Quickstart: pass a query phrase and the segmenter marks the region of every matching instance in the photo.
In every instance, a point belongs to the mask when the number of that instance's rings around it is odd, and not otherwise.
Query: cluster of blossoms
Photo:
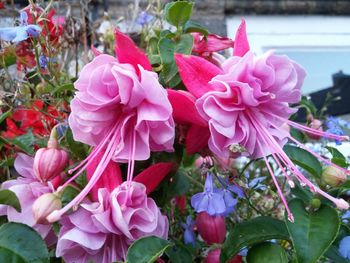
[[[56,123],[48,119],[49,127],[52,131],[46,148],[37,149],[34,158],[19,153],[14,164],[20,177],[2,184],[2,188],[11,190],[18,196],[23,211],[19,212],[9,206],[0,206],[0,213],[7,216],[9,221],[21,222],[34,227],[49,244],[56,244],[56,256],[61,257],[67,262],[111,262],[125,260],[128,248],[137,239],[151,235],[168,239],[169,224],[168,219],[149,195],[167,175],[177,168],[173,162],[159,162],[151,165],[135,176],[135,162],[149,160],[153,152],[173,152],[176,141],[175,130],[181,130],[188,155],[198,153],[205,157],[205,183],[203,191],[192,196],[191,205],[197,215],[195,224],[189,216],[185,224],[180,224],[184,230],[185,243],[195,245],[196,239],[193,230],[195,226],[204,241],[209,245],[223,243],[226,236],[225,218],[234,212],[239,198],[244,196],[242,188],[209,169],[213,159],[220,160],[222,164],[239,156],[247,156],[253,159],[262,158],[285,207],[290,221],[294,219],[268,159],[270,155],[292,188],[296,181],[331,201],[340,209],[349,209],[346,201],[332,196],[313,184],[293,163],[282,148],[289,141],[347,175],[348,171],[309,149],[290,135],[287,125],[311,134],[341,141],[348,138],[336,128],[334,120],[327,120],[328,129],[324,132],[318,127],[308,127],[289,120],[290,116],[297,111],[290,105],[300,102],[302,85],[305,75],[303,68],[287,57],[268,52],[258,57],[250,50],[246,34],[245,21],[241,22],[234,40],[213,35],[204,36],[193,32],[194,45],[192,55],[174,54],[181,79],[187,90],[166,89],[160,83],[147,56],[133,42],[128,36],[115,30],[115,57],[94,50],[95,58],[81,70],[78,79],[74,84],[76,91],[70,105],[69,126],[76,141],[89,145],[92,150],[86,158],[72,168],[67,151],[58,145]],[[54,46],[60,32],[47,25],[43,27],[38,21],[43,10],[36,10],[37,18],[22,11],[20,27],[0,31],[0,38],[15,42],[24,41],[40,33],[49,35]],[[35,132],[42,133],[42,127],[36,122],[37,114],[31,108],[26,113],[36,117],[21,119],[23,113],[20,109],[6,122],[8,126],[17,128],[6,132],[8,137],[23,134],[29,120]],[[74,180],[85,173],[89,181],[72,200],[63,206],[59,200],[66,187],[76,187]],[[206,262],[218,262],[220,248],[209,252]],[[233,56],[226,59],[215,52],[233,47]],[[61,227],[56,237],[51,224],[58,221]],[[140,24],[148,23],[151,18],[143,14],[139,19]],[[40,61],[40,66],[45,68],[50,58],[43,56]],[[242,262],[239,255],[231,262]],[[21,122],[19,128],[13,120]],[[52,116],[57,113],[51,108]]]

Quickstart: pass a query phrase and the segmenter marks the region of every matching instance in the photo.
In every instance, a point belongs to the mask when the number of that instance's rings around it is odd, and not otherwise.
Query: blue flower
[[[328,116],[325,122],[325,124],[327,128],[326,132],[341,136],[344,135],[344,131],[343,131],[342,127],[345,127],[349,129],[349,123],[339,118],[336,118],[332,116]],[[341,146],[341,142],[337,140],[336,139],[336,144]]]
[[[243,198],[244,196],[243,190],[237,185],[231,184],[228,179],[225,180],[219,176],[217,178],[224,188],[237,195],[238,198]]]
[[[187,216],[186,221],[186,223],[181,223],[181,227],[184,229],[184,243],[186,244],[190,244],[194,247],[196,242],[196,238],[195,234],[193,230],[194,226],[194,223],[191,217],[192,216]]]
[[[220,191],[216,190],[214,191],[212,174],[208,172],[206,179],[204,188],[204,192],[198,193],[192,196],[191,200],[191,204],[197,213],[205,211],[206,212],[211,216],[216,215],[221,215],[225,213],[226,211],[226,205],[224,200],[223,195]]]
[[[142,26],[143,26],[149,23],[153,20],[154,17],[153,16],[148,14],[146,11],[142,11],[138,16],[136,20],[136,23]]]
[[[27,23],[28,17],[26,13],[27,12],[21,12],[20,15],[20,25],[15,27],[1,28],[0,29],[0,40],[9,41],[11,41],[17,43],[25,40],[29,38],[30,37],[38,37],[39,33],[40,33],[41,29],[38,25],[28,25]]]
[[[40,55],[39,58],[39,63],[40,67],[44,69],[45,67],[46,69],[49,60],[47,59],[49,58],[43,55]]]
[[[345,222],[349,221],[350,217],[350,210],[346,211],[342,216],[343,217],[341,217],[343,222]]]
[[[350,236],[348,236],[344,237],[340,242],[339,247],[339,253],[340,253],[342,257],[349,259],[350,259]]]
[[[234,211],[235,211],[236,207],[238,201],[233,197],[231,192],[227,189],[217,189],[213,190],[221,194],[224,200],[225,206],[226,208],[224,213],[222,213],[223,216],[227,216],[228,215]]]
[[[259,190],[265,190],[267,188],[266,185],[260,183],[263,182],[266,178],[266,176],[260,176],[262,177],[253,178],[255,179],[251,180],[247,186],[250,188],[256,189]]]

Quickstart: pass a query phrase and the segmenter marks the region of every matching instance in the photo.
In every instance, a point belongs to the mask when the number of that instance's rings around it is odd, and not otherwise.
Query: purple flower
[[[45,67],[46,69],[49,60],[47,59],[49,58],[43,55],[42,55],[40,56],[39,57],[39,63],[40,67],[44,69]]]
[[[0,28],[0,40],[9,41],[15,42],[15,43],[23,41],[29,38],[30,37],[38,37],[39,33],[42,29],[37,25],[31,25],[33,24],[28,25],[27,21],[28,19],[27,15],[25,12],[21,12],[20,15],[20,25],[15,27]]]
[[[265,185],[260,182],[263,182],[266,178],[266,176],[260,176],[262,177],[258,177],[251,180],[247,186],[250,188],[252,188],[258,190],[264,190],[266,189],[266,185]]]
[[[203,212],[207,212],[210,216],[217,215],[221,215],[225,213],[226,211],[226,205],[224,200],[223,195],[220,191],[214,189],[213,184],[212,174],[208,172],[206,179],[204,188],[204,192],[198,193],[191,197],[191,204],[197,213]]]
[[[217,177],[219,181],[225,189],[226,189],[232,193],[236,194],[238,198],[243,198],[244,196],[243,190],[237,185],[233,184],[232,184],[227,180],[229,179],[224,180],[219,176]]]
[[[187,216],[186,221],[186,223],[181,223],[181,227],[184,229],[184,243],[186,244],[190,244],[194,247],[196,242],[196,238],[195,234],[193,230],[194,226],[194,223],[191,217],[192,216]]]
[[[339,247],[339,253],[340,253],[342,257],[349,259],[350,259],[350,236],[348,236],[344,237],[340,242]]]
[[[141,11],[136,20],[136,23],[142,26],[143,26],[149,23],[153,20],[154,17],[153,16],[148,14],[146,11]]]

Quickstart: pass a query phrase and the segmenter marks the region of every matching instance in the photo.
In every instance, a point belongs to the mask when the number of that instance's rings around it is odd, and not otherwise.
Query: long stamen
[[[275,176],[274,177],[274,172],[273,172],[271,167],[264,153],[263,156],[266,165],[272,178],[274,183],[276,187],[280,197],[286,209],[288,215],[288,219],[290,222],[294,222],[294,218],[289,208],[288,204],[286,200]],[[258,140],[258,145],[260,149],[260,150],[263,154],[263,151],[262,146],[261,146],[259,141]]]
[[[81,167],[80,171],[75,174],[66,181],[63,185],[58,188],[58,192],[59,191],[62,189],[63,189],[73,181],[81,174],[83,173],[89,164],[91,164],[91,163],[97,155],[103,148],[108,141],[112,134],[114,135],[119,133],[120,127],[116,125],[111,129],[111,130],[104,140],[96,147],[95,147],[94,151],[90,153],[88,157],[83,161],[83,163],[86,159],[88,161]],[[96,148],[98,148],[98,150],[95,150]],[[76,168],[75,166],[74,170]]]
[[[100,177],[110,161],[119,143],[119,140],[117,140],[119,133],[115,133],[112,138],[110,143],[107,148],[103,156],[94,173],[88,183],[82,191],[69,203],[64,207],[62,209],[53,211],[46,219],[50,222],[54,222],[60,219],[63,214],[67,212],[67,211],[80,203],[86,196],[90,191],[92,188],[96,183]]]
[[[267,113],[269,114],[292,126],[297,129],[302,130],[306,132],[316,134],[314,135],[319,135],[323,137],[338,140],[345,141],[349,140],[349,137],[347,136],[342,136],[314,129],[311,128],[297,123],[284,118],[272,113]]]
[[[311,154],[317,158],[318,158],[327,164],[331,166],[333,166],[340,170],[349,175],[350,173],[350,171],[333,163],[325,158],[324,158],[318,154],[309,149],[294,138],[293,137],[289,135],[288,138],[294,142],[300,147],[307,151]]]
[[[85,162],[91,163],[90,159],[91,160],[93,160],[99,152],[99,151],[103,149],[103,148],[106,144],[112,135],[117,131],[114,130],[118,128],[118,123],[116,123],[111,129],[109,133],[107,135],[98,146],[94,147],[94,148],[87,158],[86,158],[73,168],[72,168],[67,172],[70,174],[77,170],[85,164],[87,163]]]
[[[350,206],[349,205],[345,200],[335,198],[314,185],[307,179],[306,179],[304,175],[302,175],[298,169],[296,169],[294,164],[293,164],[289,167],[293,168],[292,172],[299,175],[300,179],[302,179],[304,183],[308,185],[312,191],[317,193],[325,197],[331,201],[340,209],[346,209]],[[256,121],[252,115],[249,115],[252,121],[259,125],[262,130],[270,137],[271,141],[272,141],[276,142],[274,144],[278,146],[281,150],[280,154],[285,155],[286,159],[287,160],[292,163],[289,158],[284,152],[278,144],[268,132],[264,126],[262,125],[257,121]]]

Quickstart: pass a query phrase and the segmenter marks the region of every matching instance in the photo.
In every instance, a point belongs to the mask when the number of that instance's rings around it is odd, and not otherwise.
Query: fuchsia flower
[[[36,199],[44,194],[53,192],[52,189],[47,185],[38,180],[34,173],[33,166],[33,158],[19,152],[15,160],[14,167],[20,176],[16,179],[4,182],[1,187],[3,189],[8,189],[14,192],[20,201],[21,208],[21,212],[17,212],[14,208],[4,205],[0,205],[0,215],[7,215],[8,221],[22,223],[34,228],[45,240],[45,237],[50,244],[55,240],[51,225],[37,224],[32,211],[32,206]]]
[[[152,72],[151,64],[144,53],[136,47],[130,38],[116,30],[116,45],[115,49],[116,58],[108,55],[100,54],[91,62],[84,67],[80,73],[79,79],[75,82],[76,94],[71,103],[71,113],[69,117],[69,123],[75,140],[94,146],[94,150],[82,163],[70,171],[71,173],[81,168],[67,183],[73,180],[87,168],[102,150],[104,153],[88,184],[78,196],[62,209],[51,214],[50,221],[56,221],[63,214],[83,200],[97,182],[111,159],[117,162],[129,162],[127,180],[131,181],[135,160],[145,160],[149,158],[151,151],[173,151],[174,132],[174,124],[171,105],[168,100],[166,92],[160,84],[156,73]]]
[[[307,185],[311,190],[320,194],[334,202],[338,208],[345,209],[349,207],[348,203],[342,199],[336,199],[312,184],[295,166],[281,148],[289,139],[325,162],[334,166],[331,162],[316,154],[294,139],[282,126],[286,123],[296,128],[312,133],[330,138],[343,140],[348,138],[344,136],[339,136],[312,129],[290,121],[289,117],[296,111],[288,105],[299,102],[301,95],[300,91],[306,72],[297,64],[285,56],[277,55],[270,51],[261,56],[256,56],[250,51],[246,35],[244,19],[237,32],[235,41],[234,56],[228,59],[219,67],[198,56],[188,56],[180,54],[174,55],[178,66],[180,75],[189,93],[182,91],[168,91],[169,99],[174,106],[181,105],[182,101],[188,102],[187,98],[191,97],[196,109],[203,120],[207,123],[210,133],[208,144],[210,150],[217,156],[227,158],[238,152],[244,152],[254,158],[263,157],[281,198],[286,207],[290,220],[293,221],[293,217],[290,211],[268,161],[267,157],[270,153],[283,172],[291,186],[295,185],[281,163],[288,167],[297,180],[303,185]],[[193,110],[189,113],[174,109],[175,119],[180,119],[184,118],[183,114],[187,114],[186,118],[190,118],[189,115]],[[181,101],[173,103],[174,93]]]
[[[140,237],[154,235],[166,239],[168,234],[168,221],[166,217],[162,215],[154,200],[147,196],[171,170],[174,164],[170,163],[159,163],[149,167],[135,177],[133,182],[127,181],[122,183],[121,171],[112,160],[107,168],[104,172],[94,189],[96,189],[98,198],[92,203],[85,203],[75,212],[62,218],[61,222],[62,226],[59,236],[56,254],[58,257],[62,256],[66,262],[84,262],[93,261],[107,263],[119,260],[125,260],[126,253],[128,248],[131,243]],[[106,183],[106,188],[102,188],[103,183]],[[111,185],[117,186],[112,190]]]

